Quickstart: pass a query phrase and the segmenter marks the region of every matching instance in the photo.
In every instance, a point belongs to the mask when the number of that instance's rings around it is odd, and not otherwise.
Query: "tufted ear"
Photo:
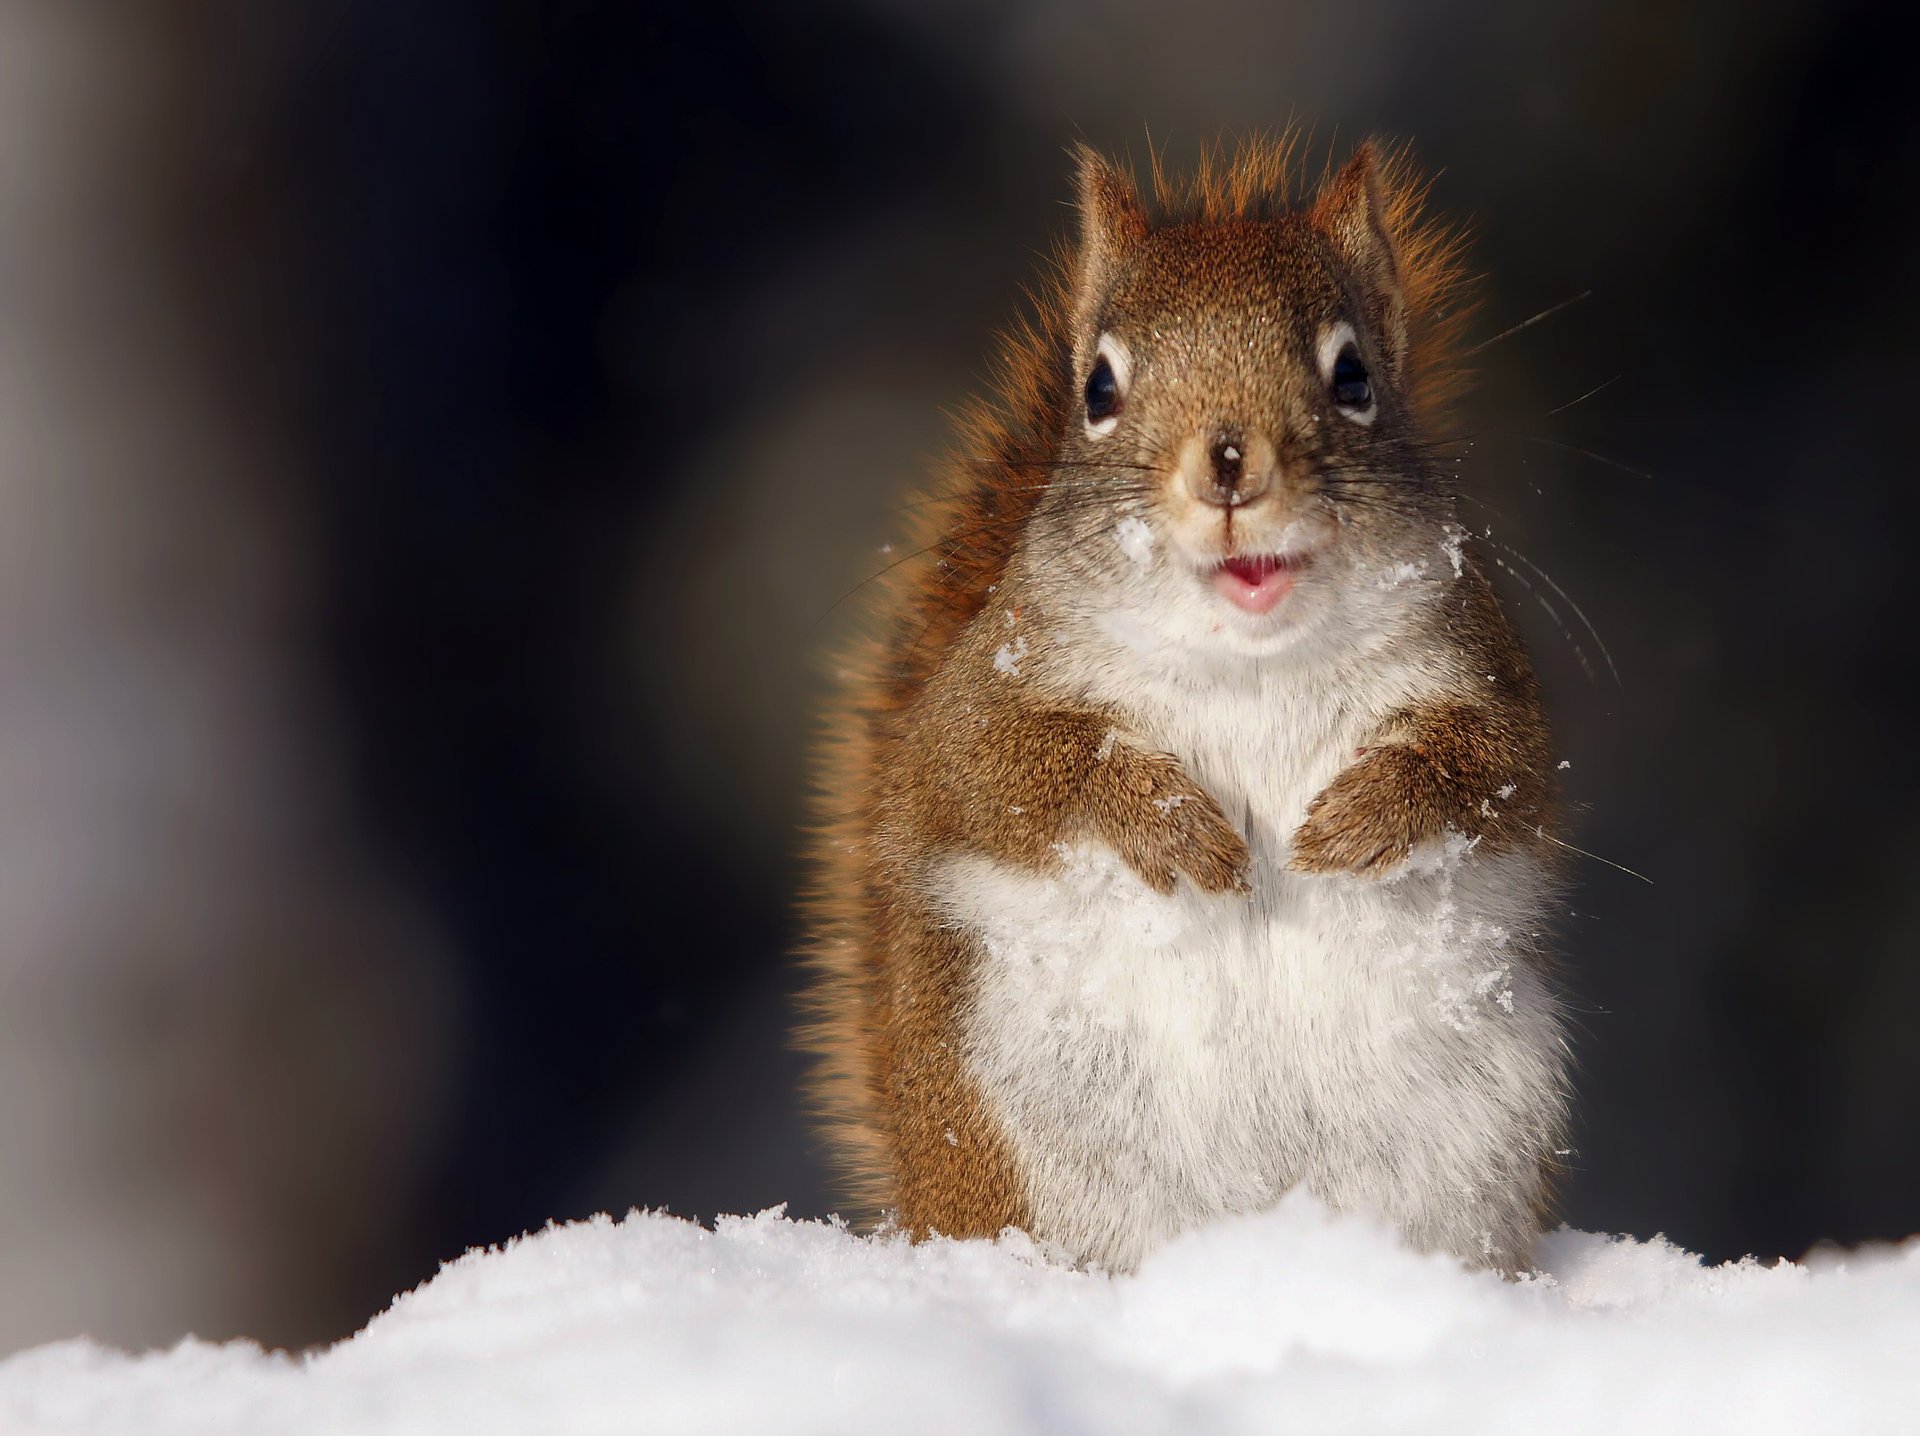
[[[1087,331],[1119,268],[1148,232],[1148,216],[1131,177],[1088,145],[1074,147],[1079,217],[1079,242],[1073,274],[1076,343],[1091,344]]]
[[[1376,144],[1370,140],[1362,143],[1343,168],[1323,187],[1313,206],[1313,220],[1362,289],[1370,320],[1397,374],[1405,362],[1408,340],[1402,270],[1381,177],[1382,164]]]

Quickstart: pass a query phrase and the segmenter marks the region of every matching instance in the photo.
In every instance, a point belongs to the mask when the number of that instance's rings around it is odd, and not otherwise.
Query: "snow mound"
[[[1514,1283],[1407,1250],[1383,1227],[1294,1195],[1266,1214],[1226,1220],[1173,1241],[1128,1277],[1070,1269],[1017,1233],[987,1243],[856,1237],[837,1224],[788,1221],[778,1209],[705,1227],[654,1212],[568,1224],[456,1260],[340,1345],[299,1357],[189,1340],[166,1352],[128,1356],[80,1339],[0,1361],[0,1430],[9,1433],[245,1433],[837,1433],[1414,1432],[1850,1432],[1916,1430],[1920,1415],[1920,1242],[1804,1264],[1708,1266],[1672,1245],[1562,1231],[1545,1242],[1541,1271]]]

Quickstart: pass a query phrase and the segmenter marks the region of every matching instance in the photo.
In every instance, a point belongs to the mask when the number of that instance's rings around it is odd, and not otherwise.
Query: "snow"
[[[1003,645],[996,652],[993,659],[993,666],[997,672],[1005,676],[1019,676],[1021,670],[1019,665],[1025,660],[1029,651],[1029,640],[1023,635]]]
[[[1145,566],[1151,561],[1154,545],[1154,536],[1148,525],[1138,517],[1129,515],[1120,520],[1113,531],[1116,542],[1130,561],[1139,566]]]
[[[1228,1219],[1175,1240],[1123,1277],[1071,1269],[1013,1233],[997,1241],[910,1243],[766,1212],[705,1227],[654,1212],[568,1224],[452,1262],[345,1342],[302,1358],[189,1340],[168,1351],[133,1357],[74,1340],[0,1361],[0,1432],[272,1435],[276,1433],[723,1433],[1530,1432],[1865,1432],[1911,1430],[1920,1404],[1920,1242],[1812,1262],[1707,1266],[1672,1245],[1560,1231],[1544,1243],[1541,1271],[1515,1283],[1406,1250],[1382,1227],[1293,1195],[1270,1213]]]
[[[1380,587],[1388,589],[1401,587],[1424,578],[1428,572],[1426,564],[1413,562],[1402,562],[1383,569],[1379,581]]]

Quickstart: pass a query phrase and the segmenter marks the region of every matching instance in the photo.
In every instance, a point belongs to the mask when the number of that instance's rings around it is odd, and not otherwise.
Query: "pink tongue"
[[[1239,558],[1228,561],[1215,571],[1212,581],[1217,592],[1243,610],[1255,614],[1265,614],[1285,597],[1293,585],[1294,574],[1273,555],[1251,558]]]

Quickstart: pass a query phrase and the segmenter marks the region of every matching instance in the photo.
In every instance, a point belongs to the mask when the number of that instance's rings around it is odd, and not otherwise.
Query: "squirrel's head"
[[[1174,202],[1175,216],[1156,223],[1128,175],[1088,149],[1079,153],[1080,242],[1071,269],[1071,373],[1056,457],[1028,556],[1037,577],[1075,589],[1075,608],[1109,613],[1179,641],[1245,652],[1281,649],[1330,620],[1371,629],[1383,614],[1454,576],[1450,501],[1441,487],[1427,422],[1435,402],[1435,334],[1417,332],[1455,276],[1453,241],[1411,224],[1418,197],[1368,143],[1300,209],[1284,208],[1284,158],[1243,158],[1222,174],[1203,174],[1183,201],[1160,184],[1160,203]]]

